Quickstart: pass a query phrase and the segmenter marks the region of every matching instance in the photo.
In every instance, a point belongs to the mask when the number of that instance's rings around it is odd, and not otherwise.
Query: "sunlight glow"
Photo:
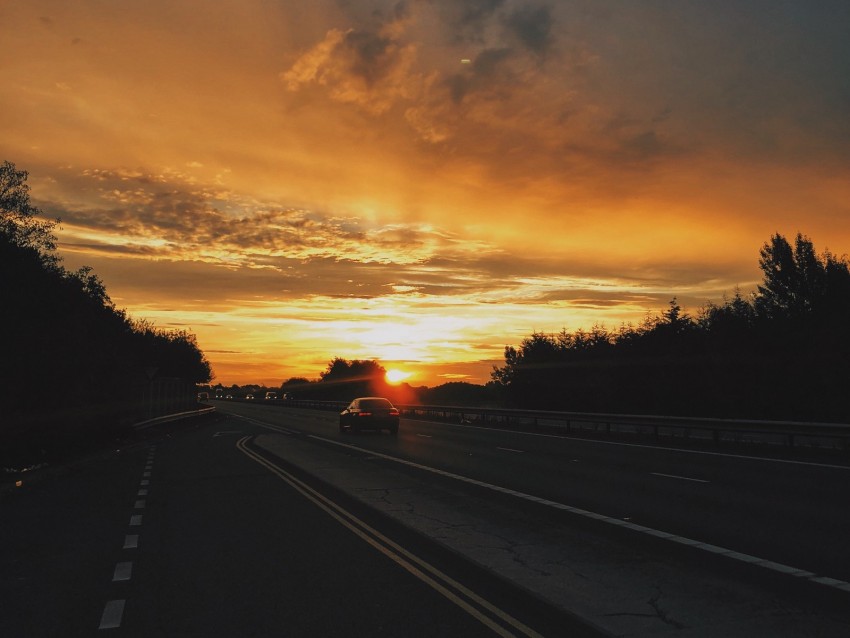
[[[396,369],[391,369],[386,372],[386,379],[388,383],[392,384],[396,384],[400,383],[411,376],[411,373],[406,372]]]

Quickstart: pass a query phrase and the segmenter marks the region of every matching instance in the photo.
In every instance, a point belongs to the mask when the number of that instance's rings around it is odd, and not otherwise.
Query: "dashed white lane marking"
[[[417,433],[417,436],[423,438],[433,438],[431,435],[421,434],[422,433]]]
[[[132,526],[141,526],[142,522],[142,515],[132,515],[130,519],[130,521],[129,525]]]
[[[143,473],[143,477],[148,478],[151,476],[151,472],[150,471],[146,471],[144,472]]]
[[[125,562],[120,562],[116,564],[112,581],[114,582],[127,581],[131,580],[133,564],[130,560]]]
[[[150,482],[150,481],[146,479],[142,479],[140,483],[141,486],[149,486]]]
[[[134,509],[144,509],[146,504],[146,501],[142,499],[143,500],[137,500],[134,505]]]
[[[802,578],[844,591],[850,592],[850,583],[840,580],[815,574],[811,572],[758,557],[745,554],[726,548],[695,540],[593,512],[471,478],[417,463],[407,460],[316,435],[309,435],[309,437],[323,442],[368,454],[411,467],[494,491],[537,503],[544,506],[568,512],[580,516],[655,537],[664,539],[743,562],[752,564],[778,572]]]
[[[497,447],[496,449],[504,451],[506,451],[514,453],[525,453],[525,450],[522,450],[504,447]]]
[[[146,489],[139,489],[137,495],[138,496],[147,496],[148,494],[148,490]]]
[[[702,483],[710,483],[710,481],[706,480],[676,475],[667,474],[655,472],[651,472],[650,474],[661,477],[669,478],[688,481]]]
[[[108,629],[120,627],[125,604],[125,600],[112,600],[107,602],[103,612],[100,624],[98,629]]]
[[[135,534],[125,535],[125,539],[123,549],[134,549],[138,547],[139,539],[139,535]]]

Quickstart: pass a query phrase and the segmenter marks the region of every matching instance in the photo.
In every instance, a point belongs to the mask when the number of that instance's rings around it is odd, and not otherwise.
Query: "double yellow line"
[[[428,585],[489,628],[496,634],[503,637],[524,636],[531,638],[543,638],[539,634],[433,566],[411,553],[352,514],[247,446],[251,436],[246,436],[238,441],[237,448],[253,460],[269,470],[362,539],[424,583]]]

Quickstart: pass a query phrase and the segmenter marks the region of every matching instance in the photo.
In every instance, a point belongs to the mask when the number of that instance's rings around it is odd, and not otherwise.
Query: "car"
[[[226,400],[232,400],[233,398],[234,397],[230,394],[227,394],[225,397]]]
[[[339,432],[352,431],[358,434],[361,430],[368,429],[375,430],[388,429],[390,434],[397,435],[399,426],[399,411],[388,399],[380,397],[361,397],[353,400],[346,409],[340,413],[339,422]]]
[[[254,399],[254,395],[252,394],[247,394],[246,399],[247,400],[252,400]]]
[[[272,391],[265,393],[265,400],[276,400],[277,398],[277,393]]]

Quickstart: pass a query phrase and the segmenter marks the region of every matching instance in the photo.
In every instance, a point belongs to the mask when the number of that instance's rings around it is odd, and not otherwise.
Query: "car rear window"
[[[388,400],[384,399],[367,399],[360,402],[361,409],[391,409],[393,406]]]

